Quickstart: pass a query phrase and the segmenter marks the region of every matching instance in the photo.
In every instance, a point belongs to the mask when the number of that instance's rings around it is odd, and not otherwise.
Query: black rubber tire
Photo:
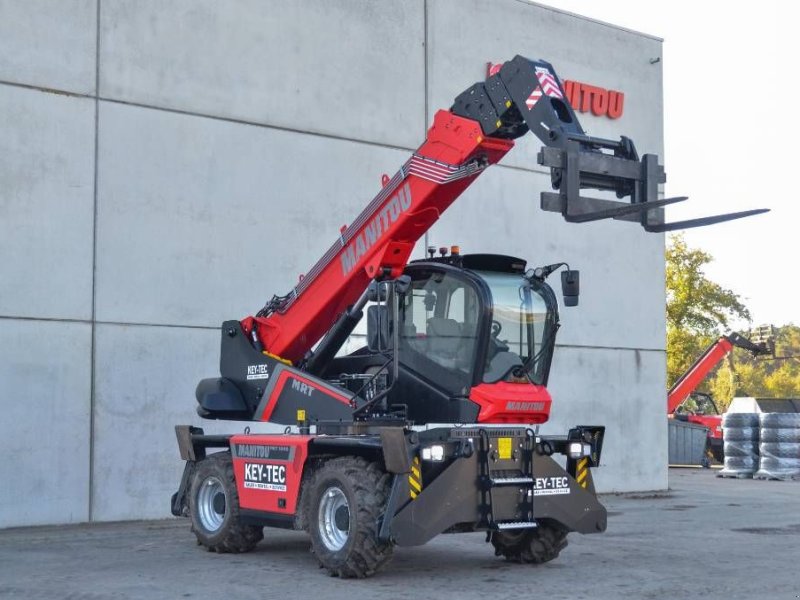
[[[762,413],[760,416],[760,426],[763,428],[777,428],[800,429],[800,413]]]
[[[568,531],[555,522],[541,521],[538,528],[513,531],[500,531],[492,533],[491,540],[496,556],[504,556],[508,561],[532,564],[539,564],[548,562],[558,557],[560,553],[568,544],[567,536]]]
[[[378,536],[380,520],[384,513],[390,490],[391,477],[380,468],[379,464],[360,457],[348,456],[328,460],[319,466],[309,482],[306,521],[311,540],[312,551],[321,565],[330,575],[345,578],[363,578],[371,576],[388,563],[392,556],[394,547],[392,543],[379,540]],[[320,506],[325,493],[337,487],[345,496],[348,507],[348,531],[344,545],[339,550],[333,550],[326,545],[320,533]]]
[[[760,432],[760,438],[762,442],[773,443],[800,443],[800,428],[762,428]]]
[[[239,500],[234,475],[232,461],[230,452],[226,451],[212,454],[197,462],[191,482],[189,498],[189,512],[193,531],[199,543],[210,551],[221,553],[241,553],[251,551],[263,537],[263,527],[242,524],[239,517]],[[198,495],[203,486],[215,480],[220,482],[224,493],[224,510],[222,522],[218,529],[212,531],[204,526],[198,513]]]
[[[756,413],[727,413],[722,416],[722,427],[742,428],[759,427],[759,415]]]
[[[756,427],[723,427],[723,438],[726,443],[732,441],[737,442],[757,442],[759,438],[759,429]]]
[[[735,441],[737,442],[725,442],[724,444],[723,451],[724,457],[730,458],[733,457],[747,457],[755,455],[758,453],[758,444],[755,442]]]
[[[761,443],[759,446],[760,454],[764,457],[787,458],[800,460],[800,443],[769,443]]]

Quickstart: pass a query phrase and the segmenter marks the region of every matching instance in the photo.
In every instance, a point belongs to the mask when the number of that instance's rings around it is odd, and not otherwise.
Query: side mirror
[[[579,270],[567,270],[561,272],[562,293],[565,307],[574,307],[578,305],[579,299]]]
[[[386,351],[389,347],[390,335],[388,307],[384,304],[380,305],[375,305],[367,307],[367,346],[370,352],[376,353]]]

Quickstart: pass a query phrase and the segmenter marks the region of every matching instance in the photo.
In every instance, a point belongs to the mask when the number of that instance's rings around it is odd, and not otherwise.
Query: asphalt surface
[[[610,515],[607,533],[588,536],[570,535],[570,544],[556,561],[540,566],[513,564],[496,557],[481,534],[441,535],[423,548],[398,548],[388,568],[369,580],[341,580],[329,577],[315,564],[305,534],[270,529],[254,552],[243,555],[216,555],[197,546],[186,519],[0,530],[0,598],[32,600],[62,598],[68,600],[218,598],[245,599],[345,599],[444,598],[497,600],[506,598],[587,599],[649,598],[800,599],[800,483],[723,479],[715,478],[713,471],[671,469],[669,492],[603,496]]]

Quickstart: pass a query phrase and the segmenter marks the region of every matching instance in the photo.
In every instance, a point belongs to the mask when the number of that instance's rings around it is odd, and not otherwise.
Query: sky
[[[666,196],[689,196],[689,201],[667,208],[668,221],[755,208],[769,208],[772,212],[730,223],[685,231],[686,242],[711,254],[715,261],[706,268],[707,277],[740,295],[751,312],[754,325],[800,323],[799,277],[800,269],[800,186],[790,178],[800,171],[800,109],[800,18],[800,4],[774,0],[751,2],[709,0],[648,2],[625,0],[541,0],[543,4],[663,38],[664,113]]]

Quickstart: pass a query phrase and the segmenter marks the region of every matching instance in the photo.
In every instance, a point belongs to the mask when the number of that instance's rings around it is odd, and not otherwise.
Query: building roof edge
[[[664,38],[611,23],[569,11],[530,0],[514,0],[527,5],[534,6],[587,21],[604,26],[651,39],[663,43]]]

